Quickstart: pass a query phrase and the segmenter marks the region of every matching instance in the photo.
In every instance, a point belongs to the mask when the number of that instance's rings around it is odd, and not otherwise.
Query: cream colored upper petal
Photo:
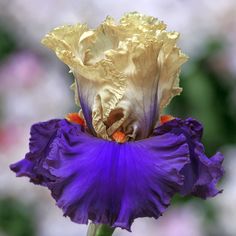
[[[126,77],[117,70],[113,62],[104,56],[100,59],[96,59],[105,49],[107,50],[111,49],[113,43],[108,36],[106,40],[110,40],[110,45],[107,43],[102,43],[102,50],[100,49],[102,40],[100,38],[103,33],[103,39],[108,35],[104,35],[104,27],[100,27],[95,33],[91,33],[85,25],[78,25],[74,26],[65,26],[54,30],[46,36],[42,41],[43,44],[55,51],[58,57],[69,66],[74,75],[77,80],[82,77],[84,78],[84,83],[92,83],[89,81],[93,81],[94,85],[91,89],[96,90],[97,94],[95,97],[90,97],[90,101],[86,101],[93,104],[91,108],[93,114],[93,118],[92,122],[97,135],[107,139],[106,128],[103,121],[106,119],[111,111],[116,105],[123,95],[125,88]],[[84,63],[84,55],[97,47],[93,47],[94,42],[98,42],[98,45],[96,55],[87,59],[86,63]],[[100,104],[102,104],[102,113],[101,115]]]
[[[126,13],[120,20],[120,23],[125,30],[126,28],[126,31],[132,31],[137,34],[138,33],[142,32],[143,34],[154,35],[155,35],[161,31],[165,30],[166,28],[166,24],[154,17],[141,14],[137,12]]]
[[[175,44],[179,34],[175,32],[169,33],[165,31],[167,25],[153,17],[146,16],[135,12],[129,13],[122,17],[119,24],[114,23],[116,22],[110,16],[96,29],[88,29],[86,25],[78,24],[74,26],[66,26],[57,28],[47,35],[42,41],[46,46],[54,50],[57,56],[69,66],[75,77],[76,82],[74,87],[81,106],[85,113],[84,117],[98,136],[106,139],[110,139],[113,132],[120,128],[133,138],[143,138],[149,136],[157,121],[161,111],[169,102],[173,97],[181,92],[179,85],[179,80],[180,66],[188,59]]]
[[[160,68],[160,78],[158,90],[158,98],[161,111],[171,100],[175,96],[180,94],[182,90],[179,86],[179,79],[180,69],[181,65],[185,63],[189,58],[176,46],[176,42],[179,36],[179,34],[175,32],[171,33],[163,32],[160,36],[163,41],[163,45],[161,50],[159,54],[157,62]]]

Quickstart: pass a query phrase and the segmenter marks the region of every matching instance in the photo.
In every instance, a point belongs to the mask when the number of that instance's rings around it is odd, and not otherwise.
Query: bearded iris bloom
[[[75,93],[75,100],[81,109],[78,113],[68,114],[65,119],[56,119],[35,124],[31,127],[30,149],[23,160],[11,165],[11,169],[19,176],[28,176],[31,182],[47,187],[50,191],[58,206],[62,209],[65,216],[69,216],[72,221],[86,225],[90,219],[94,224],[104,224],[114,228],[119,227],[129,230],[134,219],[141,217],[152,217],[157,218],[162,215],[168,206],[174,194],[193,195],[202,198],[212,197],[221,192],[216,186],[223,174],[222,164],[223,158],[222,153],[217,153],[209,159],[204,153],[204,148],[201,141],[203,127],[199,122],[191,118],[181,119],[168,116],[162,116],[163,109],[175,95],[180,94],[182,90],[179,86],[179,79],[180,67],[188,59],[176,45],[179,33],[166,31],[166,25],[155,18],[136,13],[130,13],[123,16],[118,24],[109,16],[97,29],[90,29],[84,24],[79,24],[60,27],[55,29],[44,37],[42,43],[54,51],[59,59],[68,65],[75,78],[73,86]]]

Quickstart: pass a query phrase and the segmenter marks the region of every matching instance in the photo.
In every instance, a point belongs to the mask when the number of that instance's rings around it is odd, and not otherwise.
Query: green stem
[[[112,236],[113,232],[114,232],[115,228],[112,228],[107,225],[101,224],[96,224],[90,223],[87,234],[87,236]]]

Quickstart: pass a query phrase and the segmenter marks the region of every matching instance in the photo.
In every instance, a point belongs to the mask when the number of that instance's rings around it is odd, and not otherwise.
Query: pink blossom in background
[[[1,123],[0,128],[0,151],[1,153],[5,152],[11,148],[15,145],[18,145],[19,141],[20,143],[21,135],[21,127],[16,126],[16,124],[12,124],[2,125]]]
[[[44,119],[52,117],[56,115],[57,117],[64,116],[64,112],[57,107],[68,109],[70,109],[69,102],[73,101],[73,98],[69,96],[72,95],[72,91],[68,91],[66,87],[70,87],[70,80],[66,81],[65,77],[69,77],[68,75],[64,76],[62,72],[57,65],[50,65],[43,63],[38,55],[29,51],[20,51],[9,56],[0,67],[0,99],[2,104],[1,109],[1,127],[8,126],[14,127],[14,125],[18,125],[18,127],[29,123],[40,116]]]
[[[36,86],[38,81],[42,78],[44,71],[42,63],[39,58],[38,56],[31,52],[27,51],[23,51],[12,54],[8,57],[6,61],[1,65],[0,70],[0,91],[4,92],[4,90],[9,89],[16,88],[29,87]]]
[[[132,231],[133,235],[138,236],[145,236],[143,235],[150,236],[206,236],[204,229],[202,216],[195,206],[191,204],[186,205],[188,206],[174,207],[172,208],[161,217],[160,217],[158,221],[154,220],[146,219],[137,219],[132,227]],[[118,229],[114,234],[114,236],[128,236],[131,234]]]
[[[203,231],[203,226],[200,214],[197,214],[197,210],[196,208],[195,210],[193,206],[190,206],[186,207],[182,207],[174,209],[168,214],[164,217],[162,218],[162,222],[161,222],[156,226],[157,236],[205,236],[204,232]]]

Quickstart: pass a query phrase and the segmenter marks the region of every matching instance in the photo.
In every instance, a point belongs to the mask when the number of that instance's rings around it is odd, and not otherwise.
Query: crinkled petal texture
[[[207,157],[204,152],[204,147],[201,141],[203,130],[202,125],[197,121],[191,118],[185,120],[175,119],[159,127],[155,130],[155,134],[162,134],[168,132],[178,135],[179,134],[183,134],[186,138],[189,148],[190,163],[189,163],[180,171],[184,176],[184,184],[181,189],[180,193],[183,195],[187,195],[191,194],[198,197],[205,199],[209,197],[213,197],[223,191],[217,189],[216,185],[222,177],[224,172],[223,170],[222,163],[224,158],[222,154],[218,152],[210,158]]]
[[[71,26],[65,26],[57,28],[45,36],[42,41],[44,45],[52,49],[61,60],[68,65],[76,78],[74,86],[76,94],[77,103],[81,106],[86,122],[91,133],[105,139],[111,139],[112,134],[117,130],[121,130],[131,139],[142,139],[150,136],[158,120],[160,112],[164,106],[168,104],[172,97],[180,93],[181,89],[179,86],[179,74],[181,65],[188,59],[175,44],[178,38],[178,33],[174,32],[170,33],[165,31],[166,25],[155,18],[136,13],[129,13],[122,17],[118,25],[110,16],[95,30],[88,29],[86,25],[79,24]]]
[[[209,160],[204,154],[204,151],[199,141],[199,124],[192,120],[173,120],[156,129],[152,137],[143,140],[127,142],[123,144],[97,138],[85,132],[82,126],[70,123],[65,120],[52,120],[33,125],[31,130],[30,151],[23,160],[15,164],[11,165],[11,169],[19,176],[28,176],[33,183],[40,184],[49,188],[58,205],[63,211],[65,216],[69,216],[74,221],[78,223],[87,223],[89,219],[96,223],[108,224],[113,227],[120,227],[129,230],[134,219],[138,217],[150,217],[159,218],[170,203],[171,198],[175,193],[192,194],[205,198],[214,195],[219,192],[214,186],[222,174],[221,163],[223,157],[219,154]]]
[[[68,216],[74,221],[80,223],[87,223],[89,219],[96,223],[101,223],[108,224],[114,227],[121,227],[129,230],[132,222],[135,218],[148,216],[158,218],[170,203],[171,198],[175,193],[179,191],[183,183],[183,177],[179,172],[188,161],[188,146],[186,143],[186,138],[181,134],[176,135],[169,133],[152,137],[143,141],[129,142],[122,144],[93,137],[85,133],[80,125],[72,124],[65,120],[52,120],[50,121],[33,125],[31,131],[30,150],[25,159],[15,164],[11,165],[11,169],[16,172],[18,176],[28,176],[32,182],[46,186],[50,189],[59,207],[63,209],[64,215]]]

